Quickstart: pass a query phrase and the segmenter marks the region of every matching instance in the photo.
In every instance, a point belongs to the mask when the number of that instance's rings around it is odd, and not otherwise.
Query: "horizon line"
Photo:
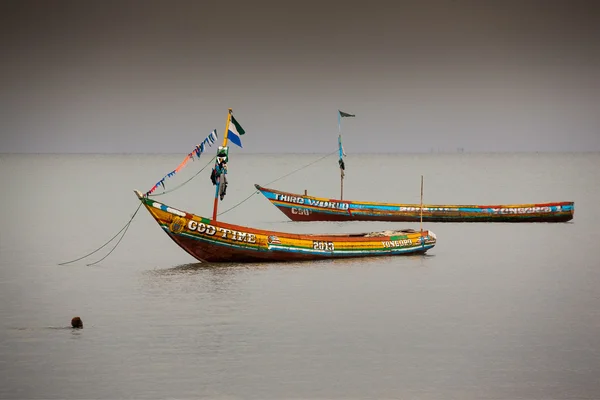
[[[576,153],[600,153],[600,150],[584,150],[568,151],[552,150],[553,151],[538,150],[532,151],[518,150],[512,151],[428,151],[384,152],[351,152],[346,155],[366,155],[389,154],[403,155],[412,154],[512,154],[516,153],[525,154],[561,154]],[[0,155],[180,155],[189,153],[169,152],[0,152]],[[327,152],[245,152],[238,155],[298,155],[302,154],[313,155],[321,155],[330,154]]]

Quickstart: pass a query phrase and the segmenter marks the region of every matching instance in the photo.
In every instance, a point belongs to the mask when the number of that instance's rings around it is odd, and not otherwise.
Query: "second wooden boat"
[[[345,175],[345,152],[342,144],[341,123],[342,118],[356,116],[338,110],[338,142],[340,177],[340,199],[323,198],[286,192],[254,185],[268,200],[293,221],[359,221],[426,222],[563,222],[573,220],[574,210],[574,201],[530,204],[490,205],[422,205],[423,186],[421,181],[421,204],[408,204],[373,202],[343,200],[343,183]]]
[[[563,202],[532,204],[491,205],[433,205],[423,204],[421,213],[421,204],[400,204],[341,200],[309,196],[305,194],[291,193],[254,185],[268,200],[293,221],[381,221],[404,222],[417,222],[421,220],[425,222],[565,222],[573,219],[574,209],[574,202]]]

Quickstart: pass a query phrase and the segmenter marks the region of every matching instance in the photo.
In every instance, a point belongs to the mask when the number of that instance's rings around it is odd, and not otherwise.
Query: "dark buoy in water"
[[[83,327],[83,323],[80,317],[73,317],[71,321],[72,328],[78,329],[82,329]]]

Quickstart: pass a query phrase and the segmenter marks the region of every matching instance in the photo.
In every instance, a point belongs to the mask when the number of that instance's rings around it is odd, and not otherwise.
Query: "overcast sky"
[[[256,0],[202,1],[5,1],[0,2],[0,131],[0,152],[150,152],[187,153],[216,127],[222,136],[228,107],[247,132],[243,140],[244,152],[329,152],[337,147],[337,109],[357,115],[342,122],[346,153],[455,151],[459,147],[469,151],[600,151],[600,4],[593,1],[513,0],[317,1]]]

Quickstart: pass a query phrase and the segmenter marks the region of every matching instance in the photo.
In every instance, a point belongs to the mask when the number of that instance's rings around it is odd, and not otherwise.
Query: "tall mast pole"
[[[420,223],[421,239],[422,241],[423,229],[423,175],[421,175],[421,184],[420,203]]]
[[[342,146],[341,125],[341,115],[339,109],[338,111],[338,141],[339,149],[340,171],[340,200],[343,200],[343,188],[344,170],[343,170],[341,162],[343,162],[343,150]]]
[[[221,180],[220,176],[216,185],[216,189],[215,194],[213,210],[212,220],[213,224],[217,219],[217,214],[219,198],[219,195]],[[225,129],[223,137],[223,141],[222,146],[223,148],[227,147],[229,126],[231,119],[232,108],[229,108],[228,111]],[[215,159],[215,169],[218,164],[218,155]],[[217,156],[219,151],[217,150]]]

